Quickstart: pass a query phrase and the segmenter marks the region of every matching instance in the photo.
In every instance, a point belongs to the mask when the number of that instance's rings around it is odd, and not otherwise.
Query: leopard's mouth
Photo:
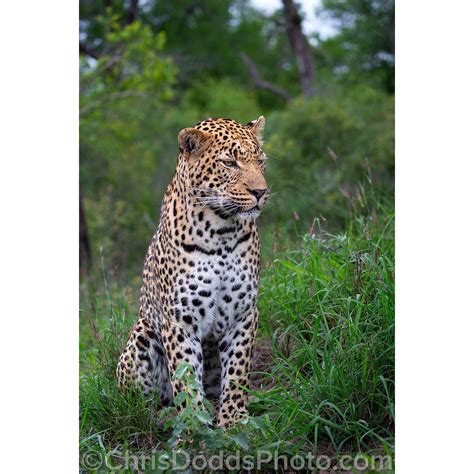
[[[258,204],[255,205],[249,209],[246,209],[236,204],[232,205],[218,205],[212,204],[208,206],[218,215],[223,218],[227,218],[232,216],[244,218],[249,217],[255,218],[259,216],[263,206]]]

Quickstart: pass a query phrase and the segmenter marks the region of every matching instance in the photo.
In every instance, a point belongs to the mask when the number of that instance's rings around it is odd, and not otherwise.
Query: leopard
[[[260,274],[260,243],[257,220],[269,196],[265,173],[267,157],[263,149],[264,116],[245,124],[226,118],[209,118],[179,132],[178,139],[179,152],[175,172],[162,200],[159,224],[147,251],[143,268],[138,317],[130,333],[125,349],[119,359],[116,372],[119,387],[137,386],[146,396],[155,390],[163,407],[171,405],[178,394],[186,390],[186,386],[175,374],[183,362],[192,368],[198,387],[197,402],[207,398],[215,403],[215,424],[223,429],[248,416],[249,377],[259,315],[257,304]]]

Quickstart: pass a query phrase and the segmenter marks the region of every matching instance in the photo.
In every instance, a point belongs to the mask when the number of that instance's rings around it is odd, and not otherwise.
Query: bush
[[[292,228],[294,224],[294,217],[300,221],[295,224],[301,233],[308,230],[314,218],[322,216],[328,223],[330,229],[341,229],[352,215],[351,199],[360,193],[360,185],[369,175],[379,196],[390,197],[393,193],[393,175],[394,161],[393,138],[393,98],[372,89],[360,87],[346,93],[328,97],[317,97],[310,101],[295,100],[285,110],[271,114],[268,118],[267,142],[264,149],[269,157],[267,179],[276,195],[270,209],[264,213],[264,221]]]
[[[210,117],[214,117],[231,118],[244,124],[261,116],[261,110],[256,99],[255,93],[244,88],[240,85],[228,79],[217,80],[209,79],[205,81],[198,83],[192,88],[187,91],[180,106],[183,110],[193,109],[198,111],[199,120]],[[191,126],[195,124],[189,124],[185,126]]]

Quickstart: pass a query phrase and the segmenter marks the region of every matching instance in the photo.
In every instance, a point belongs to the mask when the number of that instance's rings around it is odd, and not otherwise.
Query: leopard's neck
[[[247,239],[256,229],[255,217],[242,217],[238,215],[225,216],[220,212],[200,203],[194,193],[190,182],[186,164],[178,161],[177,171],[167,189],[162,204],[159,228],[159,233],[176,247],[187,248],[198,246],[204,250],[209,251],[223,245],[228,248],[233,248],[238,240]]]

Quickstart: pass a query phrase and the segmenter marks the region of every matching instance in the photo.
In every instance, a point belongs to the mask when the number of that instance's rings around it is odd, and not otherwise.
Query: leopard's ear
[[[210,134],[194,128],[186,128],[181,130],[178,136],[178,140],[180,153],[184,153],[189,156],[194,155],[199,155],[205,148],[210,138]]]
[[[264,116],[260,116],[259,118],[250,122],[245,126],[249,128],[250,128],[252,132],[256,135],[257,139],[261,145],[263,142],[263,133],[265,125],[265,118]]]

